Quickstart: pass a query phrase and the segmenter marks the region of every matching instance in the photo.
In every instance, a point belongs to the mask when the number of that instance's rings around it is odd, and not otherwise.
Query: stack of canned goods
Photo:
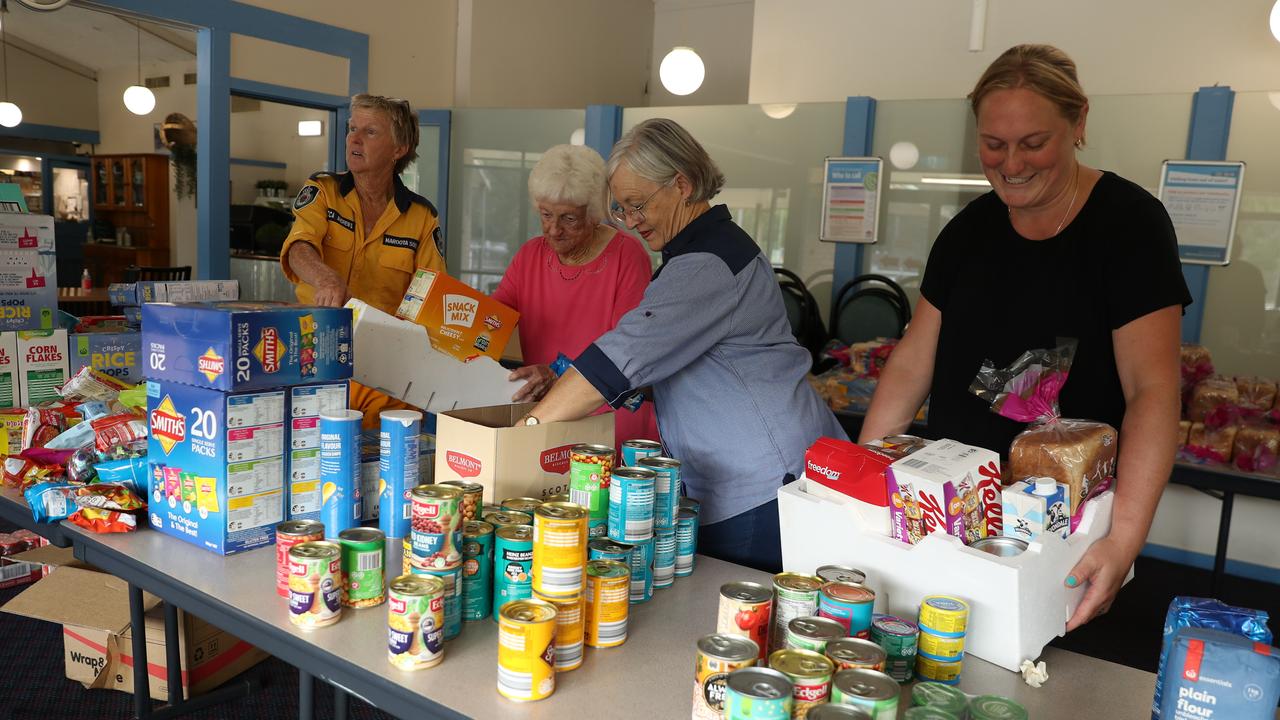
[[[654,502],[656,475],[652,470],[640,467],[624,466],[612,471],[608,493],[608,513],[607,538],[595,538],[593,542],[604,539],[631,547],[633,551],[625,558],[629,568],[629,603],[640,603],[650,600],[654,586],[652,563],[655,553],[654,524]],[[642,442],[633,440],[623,444],[624,456],[637,451],[628,445]],[[606,559],[624,560],[616,555]]]
[[[916,662],[917,646],[920,631],[916,623],[910,620],[891,615],[874,615],[870,637],[873,642],[884,650],[886,654],[884,672],[900,683],[909,681],[913,675]]]
[[[531,598],[532,594],[531,574],[533,553],[533,527],[529,524],[497,524],[494,534],[494,565],[493,569],[492,614],[495,622],[499,621],[499,610],[509,601]],[[507,520],[506,513],[497,512],[486,515],[486,520],[493,526],[496,519]]]
[[[573,446],[570,450],[570,502],[586,508],[589,537],[605,536],[607,532],[610,487],[612,470],[615,465],[615,453],[612,447],[601,445],[582,444]]]
[[[449,640],[460,635],[462,622],[462,528],[461,508],[462,490],[444,485],[424,485],[413,488],[410,492],[412,506],[410,534],[410,573],[440,578],[444,585],[444,639]]]
[[[653,574],[653,588],[669,588],[673,584],[676,571],[676,557],[678,553],[677,528],[681,482],[680,478],[681,464],[678,460],[660,455],[653,455],[639,459],[639,466],[655,474],[654,507],[653,523],[654,527]]]
[[[489,616],[491,610],[494,567],[494,529],[492,525],[481,520],[465,521],[463,532],[462,555],[462,621],[469,622],[481,620]]]
[[[687,497],[681,497],[678,502],[676,540],[677,540],[675,574],[678,578],[691,575],[694,568],[697,549],[697,540],[700,521],[700,501]]]
[[[919,632],[916,667],[916,674],[919,679],[933,681],[951,685],[958,684],[961,671],[965,635],[969,610],[967,603],[958,598],[944,595],[934,595],[923,598],[919,616]]]

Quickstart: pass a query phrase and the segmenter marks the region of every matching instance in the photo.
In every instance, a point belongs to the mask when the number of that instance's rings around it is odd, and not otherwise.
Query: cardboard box
[[[22,439],[26,410],[22,407],[0,409],[0,456],[16,455],[21,451]]]
[[[0,213],[0,329],[7,330],[31,329],[47,329],[55,326],[54,317],[57,305],[56,262],[53,217],[41,215]]]
[[[137,331],[129,332],[100,332],[72,333],[69,344],[70,371],[72,375],[88,366],[130,384],[137,384],[143,380],[139,361],[141,357],[141,333]]]
[[[360,359],[353,372],[353,379],[421,409],[437,413],[460,408],[492,406],[508,402],[524,383],[508,381],[509,372],[490,357],[479,357],[465,364],[441,352],[434,352],[425,327],[390,315],[353,298],[345,306],[353,311],[354,352]]]
[[[989,472],[999,476],[999,455],[991,451],[950,440],[940,440],[890,464],[887,472],[891,504],[890,510],[894,536],[904,542],[918,542],[923,536],[936,532],[943,532],[969,542],[985,536],[987,525],[978,484]]]
[[[362,432],[360,450],[362,521],[378,520],[379,516],[380,496],[380,433],[377,429]],[[419,484],[430,484],[434,482],[435,436],[427,433],[421,433],[419,440]]]
[[[284,461],[286,395],[284,390],[227,393],[170,382],[148,381],[146,388],[150,431],[148,452],[151,487],[149,518],[154,528],[220,554],[230,554],[274,543],[276,525],[284,519]]]
[[[439,351],[466,362],[481,355],[499,360],[520,317],[518,312],[444,273],[426,269],[417,269],[396,313],[397,317],[421,325],[427,329],[432,345]]]
[[[318,520],[320,516],[321,499],[320,474],[320,444],[319,417],[321,413],[348,409],[348,383],[344,383],[295,386],[288,389],[288,429],[286,463],[286,519]]]
[[[569,451],[572,446],[583,443],[602,444],[612,447],[614,442],[614,414],[607,413],[569,422],[553,422],[530,426],[511,427],[513,423],[532,408],[534,404],[518,404],[451,411],[437,415],[435,481],[464,480],[483,484],[486,503],[516,496],[540,498],[569,491]]]
[[[134,663],[127,586],[123,580],[69,560],[62,560],[60,567],[3,606],[5,612],[62,624],[66,676],[87,686],[132,692]],[[269,657],[266,653],[232,635],[179,610],[180,660],[185,698],[203,694]],[[150,697],[160,700],[168,699],[167,657],[162,606],[158,598],[144,593]],[[46,551],[70,553],[70,549],[44,548],[23,555]]]
[[[7,408],[20,406],[20,388],[16,332],[0,332],[0,407]]]
[[[230,302],[177,304],[149,303],[143,306],[144,375],[147,379],[171,381],[228,392],[347,380],[353,371],[351,312],[343,308],[324,308],[266,303]]]
[[[65,383],[68,377],[67,333],[65,329],[44,330],[17,330],[17,349],[19,376],[19,405],[27,407],[47,401],[61,399],[58,391]]]
[[[139,306],[148,302],[167,302],[174,303],[224,301],[235,301],[240,299],[239,280],[204,280],[202,281],[145,281],[129,283],[113,283],[108,286],[108,298],[112,305],[119,307]]]

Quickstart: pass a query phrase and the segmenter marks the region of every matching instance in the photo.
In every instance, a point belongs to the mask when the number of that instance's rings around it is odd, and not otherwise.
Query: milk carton
[[[20,405],[20,388],[17,349],[17,337],[15,332],[0,332],[0,407],[11,408]]]
[[[1003,535],[1029,541],[1036,540],[1046,533],[1066,538],[1070,531],[1070,518],[1067,512],[1066,487],[1050,478],[1031,478],[1027,481],[1016,482],[1003,489]]]
[[[891,464],[887,472],[890,495],[891,532],[895,538],[913,544],[932,532],[944,532],[968,542],[966,515],[974,528],[975,539],[983,536],[985,526],[978,489],[984,474],[998,476],[998,454],[951,440],[939,440]]]
[[[0,329],[8,330],[53,328],[53,316],[57,306],[56,263],[53,218],[49,216],[0,213]]]
[[[69,351],[70,359],[70,371],[72,375],[87,366],[130,384],[136,384],[142,380],[140,363],[141,351],[141,334],[136,331],[114,333],[104,332],[74,333],[70,337]]]
[[[320,444],[319,417],[321,413],[340,411],[348,408],[348,383],[294,386],[288,389],[288,427],[286,479],[286,519],[299,519],[318,520],[322,498],[321,494],[319,460]]]
[[[61,398],[58,391],[66,382],[68,375],[67,333],[65,329],[47,330],[21,330],[16,332],[19,384],[19,405],[26,407]]]

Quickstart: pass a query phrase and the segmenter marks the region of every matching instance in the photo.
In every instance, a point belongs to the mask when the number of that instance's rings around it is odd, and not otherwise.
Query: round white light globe
[[[695,92],[701,85],[705,76],[705,67],[701,58],[691,47],[675,47],[665,56],[660,65],[659,73],[662,84],[672,94],[682,96]]]
[[[1270,19],[1269,23],[1271,32],[1278,42],[1280,42],[1280,0],[1277,0],[1272,9],[1270,15]]]
[[[919,152],[918,148],[914,143],[907,141],[902,141],[892,145],[889,152],[890,163],[896,168],[900,170],[908,170],[914,167],[917,163],[919,159]]]
[[[585,145],[585,128],[578,128],[572,131],[569,142],[572,145]]]
[[[128,87],[123,94],[123,100],[127,109],[135,115],[147,115],[155,108],[156,100],[154,94],[150,89],[143,86],[135,85]]]
[[[769,117],[775,119],[783,119],[791,115],[797,107],[797,103],[772,103],[770,104],[762,104],[760,109]]]
[[[9,127],[15,127],[21,123],[23,115],[21,110],[15,103],[7,102],[0,102],[0,126]]]

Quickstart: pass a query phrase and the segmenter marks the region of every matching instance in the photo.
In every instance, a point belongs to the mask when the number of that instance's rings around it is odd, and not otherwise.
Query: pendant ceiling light
[[[674,47],[662,60],[659,70],[659,76],[663,86],[672,94],[682,96],[691,94],[701,86],[705,75],[705,66],[699,55],[691,47]]]
[[[7,48],[7,41],[5,37],[5,23],[2,18],[8,10],[6,1],[0,0],[0,51],[4,65],[3,72],[3,100],[0,104],[0,125],[11,128],[20,124],[22,120],[22,111],[17,105],[9,100],[7,79],[8,75]]]
[[[150,113],[155,108],[156,100],[153,92],[143,84],[141,68],[141,52],[140,48],[141,38],[140,21],[135,23],[137,28],[137,84],[128,87],[123,94],[123,102],[128,110],[137,115],[144,116]]]

